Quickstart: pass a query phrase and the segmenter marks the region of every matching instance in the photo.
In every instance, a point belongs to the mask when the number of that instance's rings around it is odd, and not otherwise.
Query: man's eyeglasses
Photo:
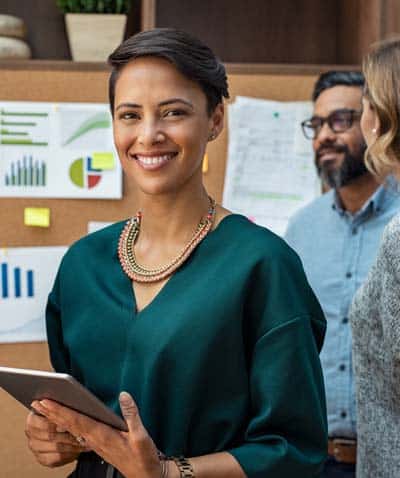
[[[355,119],[359,119],[362,112],[351,109],[340,109],[334,111],[324,118],[319,116],[314,116],[311,118],[302,122],[301,124],[304,135],[307,139],[315,139],[326,122],[331,130],[336,133],[341,133],[351,128]]]

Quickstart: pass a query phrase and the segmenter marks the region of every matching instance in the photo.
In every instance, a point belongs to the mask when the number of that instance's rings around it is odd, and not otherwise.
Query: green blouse
[[[322,345],[325,328],[323,313],[305,277],[300,260],[284,241],[266,229],[253,224],[241,215],[233,214],[225,218],[202,242],[187,261],[170,279],[150,304],[137,314],[130,280],[123,272],[117,256],[117,244],[124,223],[120,222],[81,239],[70,248],[63,259],[47,306],[47,328],[51,360],[56,371],[70,373],[119,414],[118,395],[123,390],[130,392],[137,402],[144,424],[159,449],[168,455],[197,456],[225,450],[235,457],[249,478],[305,478],[317,476],[326,455],[327,435],[324,389],[318,353]]]

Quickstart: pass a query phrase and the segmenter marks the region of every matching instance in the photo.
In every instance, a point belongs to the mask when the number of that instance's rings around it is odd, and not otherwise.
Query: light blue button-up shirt
[[[393,216],[400,211],[400,195],[392,179],[388,185],[379,187],[359,211],[353,215],[343,210],[336,194],[332,189],[295,214],[290,220],[285,237],[290,246],[297,251],[303,263],[307,277],[325,313],[327,320],[327,331],[323,348],[321,352],[321,360],[324,373],[327,399],[329,437],[356,437],[356,415],[353,374],[351,355],[351,334],[348,313],[353,296],[364,280],[376,255],[383,229]]]

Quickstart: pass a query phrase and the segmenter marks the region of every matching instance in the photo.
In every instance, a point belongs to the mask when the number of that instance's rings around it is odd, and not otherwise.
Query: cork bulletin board
[[[0,247],[68,245],[86,234],[88,221],[117,221],[129,217],[136,211],[134,186],[124,179],[122,200],[102,200],[0,198]],[[84,102],[107,102],[107,88],[108,70],[104,65],[76,64],[69,62],[32,62],[24,63],[0,62],[0,99],[8,101]],[[243,65],[228,65],[231,100],[237,95],[292,101],[309,99],[313,84],[318,73],[331,67],[322,67]],[[10,478],[25,478],[66,477],[72,466],[55,469],[45,469],[36,463],[27,448],[24,433],[26,410],[0,389],[0,453],[1,475]],[[50,370],[46,343],[21,343],[17,344],[0,344],[0,365]],[[204,176],[205,184],[210,194],[218,201],[222,200],[228,134],[226,128],[222,135],[214,142],[209,145],[209,170]],[[24,207],[48,207],[51,211],[51,224],[49,228],[24,227],[23,217]]]

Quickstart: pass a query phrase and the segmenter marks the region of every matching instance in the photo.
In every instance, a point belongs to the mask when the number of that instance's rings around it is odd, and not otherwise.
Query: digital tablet
[[[124,420],[117,415],[94,395],[71,376],[67,374],[27,369],[0,367],[0,386],[22,404],[30,410],[33,400],[50,399],[106,424],[123,431],[128,431],[127,426]]]

